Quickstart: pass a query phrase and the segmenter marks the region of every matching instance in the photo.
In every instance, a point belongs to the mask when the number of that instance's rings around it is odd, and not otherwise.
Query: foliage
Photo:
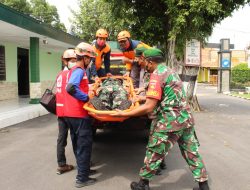
[[[0,0],[0,4],[1,3],[13,8],[14,9],[20,12],[22,12],[26,14],[30,14],[32,13],[30,4],[29,3],[27,0]]]
[[[250,82],[250,69],[246,63],[242,63],[232,68],[231,73],[232,71],[232,81],[236,83],[241,83],[243,84],[247,82]]]
[[[250,85],[250,81],[243,83],[231,81],[230,84],[230,89],[240,89],[245,90],[245,87],[249,87]]]
[[[140,39],[151,44],[156,44],[160,43],[163,47],[167,47],[167,43],[171,40],[175,40],[175,52],[179,57],[183,57],[183,51],[186,40],[189,40],[193,38],[197,39],[203,42],[211,35],[214,25],[218,23],[230,15],[236,9],[250,1],[250,0],[177,0],[143,0],[145,1],[137,0],[105,0],[112,5],[113,13],[118,17],[122,19],[124,10],[132,9],[134,17],[133,21],[137,22],[131,25],[130,29],[134,37],[135,38]]]
[[[66,31],[66,29],[63,23],[60,22],[59,16],[57,10],[57,9],[55,6],[51,5],[45,0],[29,0],[31,1],[23,0],[0,0],[0,2],[6,5],[11,7],[16,10],[22,12],[31,16],[37,19],[38,20],[48,24],[58,29],[60,29],[64,31]]]
[[[134,20],[132,17],[133,16],[131,10],[127,10],[125,14],[124,12],[124,17],[119,19],[115,17],[114,16],[112,12],[111,5],[103,0],[78,0],[79,8],[80,6],[80,11],[78,12],[72,10],[74,17],[72,21],[71,31],[70,33],[78,36],[88,42],[92,42],[95,38],[95,34],[98,29],[102,28],[106,29],[109,33],[109,39],[112,40],[116,40],[116,35],[117,37],[118,32],[127,28],[130,28],[131,22],[130,20]]]

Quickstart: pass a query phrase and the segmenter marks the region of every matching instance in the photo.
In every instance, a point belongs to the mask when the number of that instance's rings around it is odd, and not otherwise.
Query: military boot
[[[209,187],[207,181],[203,181],[205,182],[199,182],[199,187],[196,187],[192,189],[194,190],[209,190]]]
[[[145,179],[140,179],[140,181],[138,182],[132,182],[130,186],[131,188],[131,190],[150,190],[149,185],[149,180]]]
[[[116,108],[120,110],[124,110],[129,109],[132,104],[133,103],[129,100],[122,100],[122,101],[118,107]]]
[[[103,103],[101,99],[97,97],[95,97],[91,99],[90,102],[94,107],[95,109],[100,110],[107,110],[105,105]]]
[[[163,160],[160,165],[160,169],[163,170],[167,169],[167,164],[166,166],[165,160]]]
[[[161,168],[158,168],[155,174],[156,175],[162,175],[162,171]]]

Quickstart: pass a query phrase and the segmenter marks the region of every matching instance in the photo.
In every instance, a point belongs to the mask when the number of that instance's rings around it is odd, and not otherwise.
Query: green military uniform
[[[112,110],[119,109],[123,110],[127,109],[131,106],[132,102],[129,100],[128,99],[128,93],[123,86],[123,84],[122,80],[110,78],[106,78],[108,79],[104,80],[101,86],[100,88],[99,86],[99,91],[98,96],[91,100],[91,102],[95,107],[96,109],[103,110]]]
[[[154,111],[157,117],[151,122],[150,137],[147,147],[146,156],[144,161],[144,165],[141,169],[139,174],[142,179],[151,179],[159,167],[162,161],[172,147],[177,142],[181,151],[182,155],[188,164],[196,181],[201,182],[206,181],[208,177],[202,158],[198,151],[198,142],[195,136],[194,121],[190,108],[186,101],[186,97],[182,83],[177,73],[168,68],[165,63],[163,63],[158,65],[157,69],[151,74],[147,93],[147,97],[157,99],[160,101]]]

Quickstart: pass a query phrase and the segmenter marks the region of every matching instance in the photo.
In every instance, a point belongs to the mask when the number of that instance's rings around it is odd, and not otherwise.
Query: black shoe
[[[163,160],[160,165],[160,169],[163,170],[167,169],[167,166]]]
[[[83,182],[82,182],[78,180],[76,181],[75,186],[76,188],[80,188],[86,186],[94,184],[97,180],[94,178],[88,178],[88,180],[87,180]]]
[[[117,109],[122,110],[124,110],[129,109],[132,104],[133,103],[129,100],[122,100],[121,104],[117,107]]]
[[[209,187],[207,181],[203,181],[205,182],[199,182],[199,187],[196,187],[192,189],[194,190],[209,190]]]
[[[94,170],[90,169],[89,175],[93,175],[97,174],[97,170]]]
[[[156,172],[155,175],[162,175],[162,171],[160,167]]]
[[[132,182],[130,186],[131,188],[131,190],[150,190],[149,185],[149,181],[145,179],[143,181],[142,179],[138,182]]]
[[[100,110],[107,110],[105,106],[102,102],[100,98],[96,97],[95,97],[91,99],[90,98],[90,102],[94,107],[95,109]]]

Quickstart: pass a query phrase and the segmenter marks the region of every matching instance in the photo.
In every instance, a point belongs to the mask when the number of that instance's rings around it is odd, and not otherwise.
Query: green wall
[[[62,53],[55,52],[49,51],[43,50],[45,49],[40,49],[40,81],[42,81],[55,80],[57,75],[61,69],[61,59]]]
[[[49,81],[54,80],[61,69],[61,57],[62,53],[47,51],[43,49],[40,49],[39,62],[40,60],[40,81]],[[5,46],[5,51],[6,71],[6,82],[17,82],[17,51],[18,45],[16,44],[0,42],[1,45]]]
[[[6,74],[6,81],[9,82],[17,82],[17,46],[16,44],[6,43],[1,43],[0,41],[0,44],[5,46],[5,56]]]

